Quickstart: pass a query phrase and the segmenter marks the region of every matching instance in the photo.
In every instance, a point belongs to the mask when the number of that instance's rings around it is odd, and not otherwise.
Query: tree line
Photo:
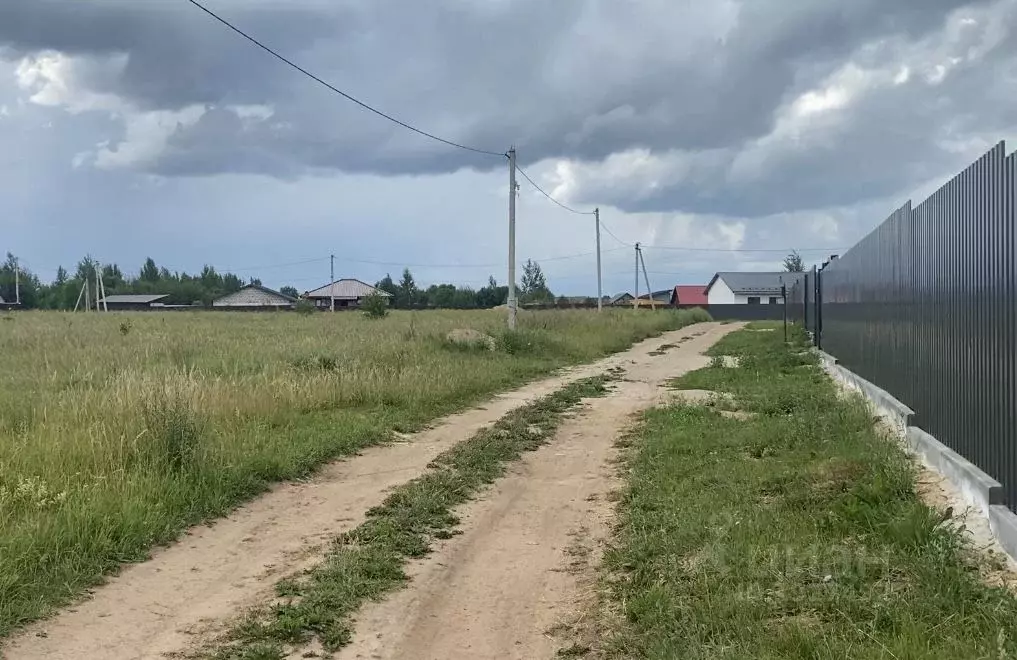
[[[419,288],[409,268],[405,268],[398,283],[388,274],[382,279],[375,283],[375,287],[390,294],[393,307],[404,309],[429,308],[473,309],[490,308],[507,303],[508,285],[499,285],[494,276],[489,276],[487,285],[477,289],[466,286],[457,286],[453,284],[433,284],[426,288]],[[554,295],[547,286],[546,279],[539,265],[529,259],[524,265],[521,282],[517,286],[517,296],[520,303],[548,303],[554,301]]]
[[[116,264],[101,264],[90,256],[82,257],[72,272],[60,266],[52,283],[45,283],[29,269],[19,267],[15,255],[7,253],[6,261],[0,265],[0,298],[10,303],[16,300],[15,281],[20,281],[20,299],[23,308],[68,310],[73,309],[85,282],[94,290],[97,269],[101,274],[106,294],[159,294],[169,296],[163,301],[167,304],[211,306],[214,299],[239,290],[247,284],[262,284],[258,278],[243,279],[234,273],[221,273],[208,264],[197,274],[171,271],[165,267],[159,267],[151,257],[147,258],[136,274],[128,274]],[[478,309],[495,307],[507,302],[508,286],[500,285],[491,275],[486,286],[476,289],[448,284],[435,284],[425,288],[418,287],[411,272],[407,267],[397,283],[388,274],[374,286],[393,295],[392,302],[396,308],[443,308]],[[555,301],[541,269],[537,262],[527,261],[523,268],[522,279],[517,288],[520,303],[549,303]],[[278,291],[295,298],[299,291],[294,286],[282,286]]]

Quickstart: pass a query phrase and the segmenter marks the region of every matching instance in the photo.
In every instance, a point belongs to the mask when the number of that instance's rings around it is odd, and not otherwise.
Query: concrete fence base
[[[924,466],[945,478],[960,495],[967,505],[985,517],[994,536],[1011,558],[1017,560],[1017,515],[1004,505],[1004,490],[1001,484],[972,463],[923,430],[911,424],[914,411],[880,388],[840,365],[836,358],[822,351],[818,351],[824,369],[834,380],[863,395],[881,417],[893,426],[909,451],[918,458]]]

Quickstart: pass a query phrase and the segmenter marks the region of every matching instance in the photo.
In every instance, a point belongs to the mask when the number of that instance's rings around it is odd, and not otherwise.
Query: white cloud
[[[92,90],[119,77],[127,66],[128,57],[125,53],[101,57],[70,56],[54,51],[45,51],[21,59],[16,67],[15,74],[19,86],[30,93],[29,101],[41,106],[62,107],[74,114],[92,110],[121,111],[127,104],[116,95]]]
[[[124,139],[113,146],[103,146],[97,152],[95,158],[95,166],[102,169],[111,169],[142,166],[153,161],[162,154],[171,136],[177,131],[193,125],[206,113],[206,107],[199,105],[193,105],[178,111],[166,111],[132,112],[125,115],[126,130]]]

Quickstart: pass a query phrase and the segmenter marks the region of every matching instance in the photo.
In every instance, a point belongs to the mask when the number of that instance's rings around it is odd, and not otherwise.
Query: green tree
[[[75,278],[83,281],[87,280],[91,283],[94,283],[96,273],[99,266],[98,262],[88,254],[83,259],[78,262],[76,270]]]
[[[279,289],[279,291],[281,294],[295,298],[299,298],[299,292],[295,287],[291,286],[284,286]]]
[[[798,252],[793,250],[784,260],[783,265],[785,272],[804,272],[805,266],[803,259]]]
[[[554,297],[546,283],[546,279],[538,263],[528,259],[523,268],[523,275],[520,290],[520,299],[524,302],[554,302]]]
[[[399,294],[399,288],[391,278],[390,274],[386,274],[386,276],[375,284],[375,288],[389,293],[393,298],[397,298]]]
[[[56,286],[61,286],[65,284],[68,280],[68,273],[62,266],[58,266],[58,267],[54,284]]]
[[[477,308],[490,308],[505,304],[507,298],[508,286],[499,286],[493,276],[489,276],[488,285],[476,291]]]
[[[160,272],[152,257],[147,257],[140,271],[139,277],[142,281],[151,282],[158,282],[160,278]]]
[[[7,302],[15,302],[19,300],[23,308],[36,308],[39,303],[41,285],[37,277],[29,270],[23,267],[15,256],[8,252],[6,260],[0,268],[0,297]]]
[[[116,289],[122,287],[126,281],[120,268],[115,264],[106,264],[102,269],[103,286],[108,289]]]
[[[396,295],[396,307],[407,307],[411,306],[419,300],[419,291],[412,274],[409,268],[405,268]]]

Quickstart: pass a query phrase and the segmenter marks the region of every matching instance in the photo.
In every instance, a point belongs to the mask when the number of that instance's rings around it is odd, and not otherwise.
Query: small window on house
[[[770,297],[769,300],[769,304],[774,305],[778,304],[778,298],[776,297]]]
[[[761,304],[761,301],[760,297],[756,296],[750,296],[747,300],[748,304]]]

